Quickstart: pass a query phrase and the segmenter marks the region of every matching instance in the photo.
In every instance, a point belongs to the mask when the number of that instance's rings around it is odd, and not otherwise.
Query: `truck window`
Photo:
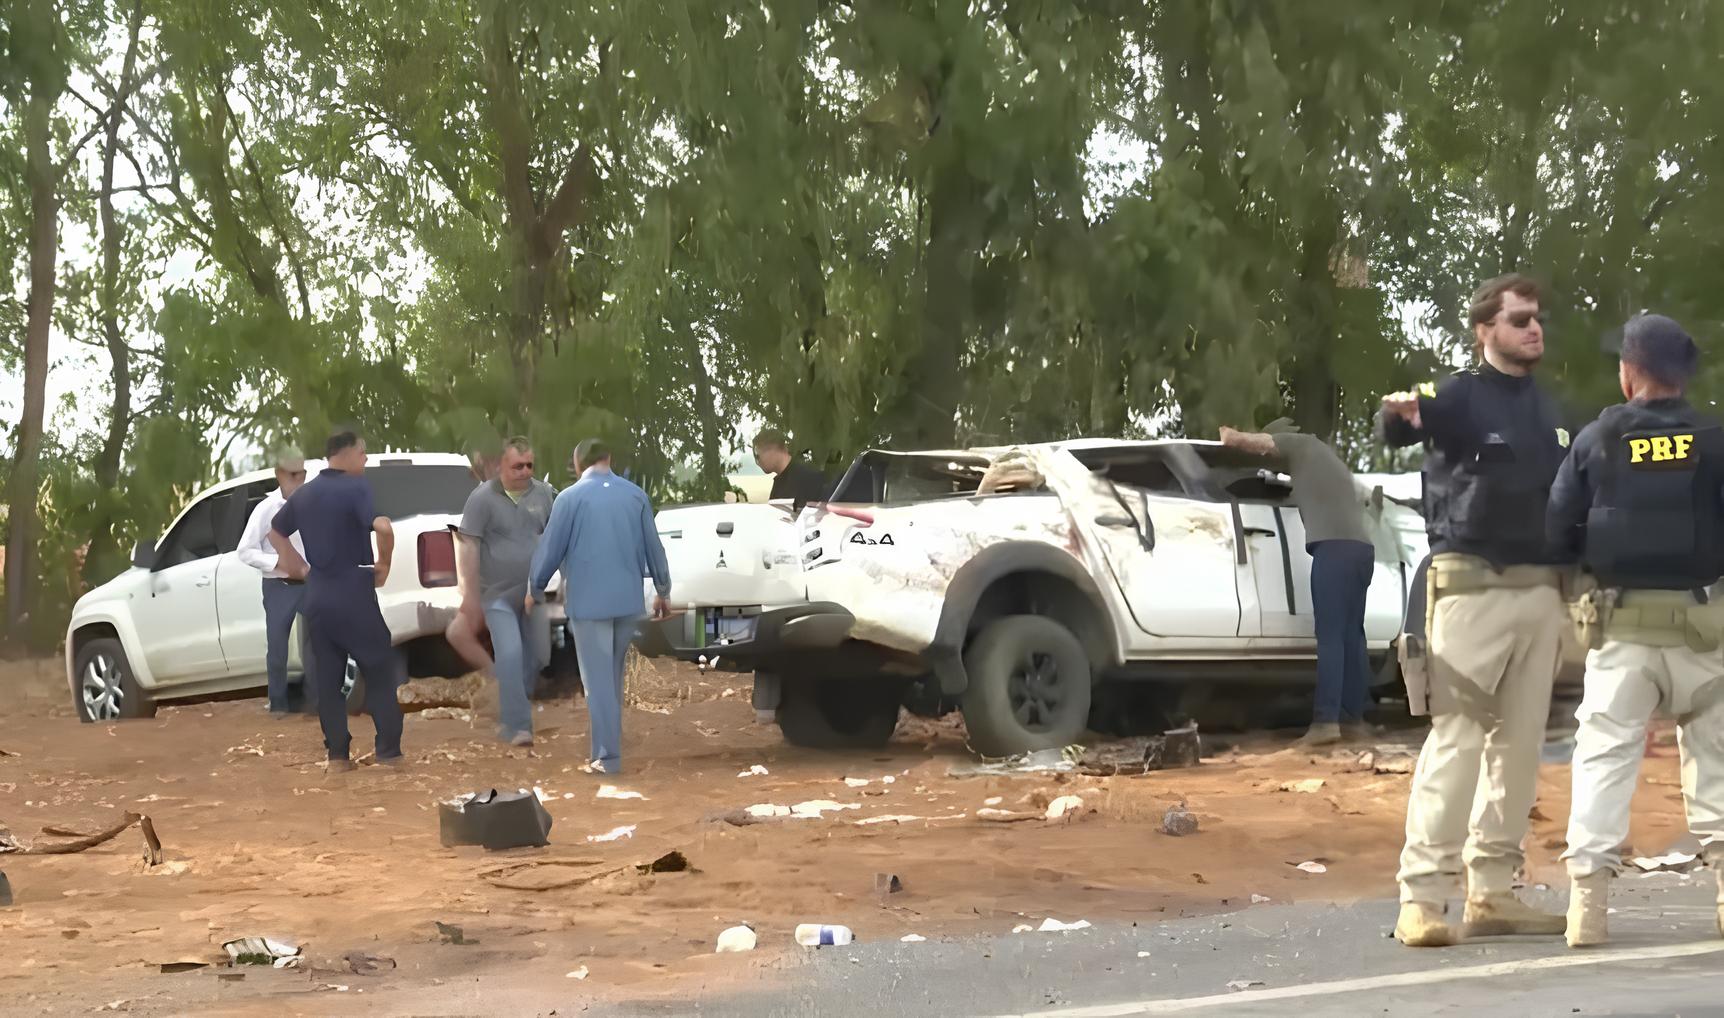
[[[425,514],[461,514],[468,496],[477,486],[477,481],[465,465],[427,465],[396,462],[369,465],[366,469],[366,477],[371,484],[377,513],[393,521]]]
[[[1087,449],[1074,452],[1074,457],[1091,471],[1099,473],[1117,485],[1139,489],[1154,494],[1181,497],[1191,497],[1192,493],[1188,491],[1166,459],[1166,450],[1152,445],[1132,448],[1114,449]]]
[[[1206,445],[1194,447],[1208,468],[1215,486],[1233,500],[1278,505],[1293,505],[1290,483],[1280,471],[1284,463],[1274,457],[1262,456],[1227,447]]]
[[[860,504],[908,503],[974,496],[989,464],[987,457],[958,454],[928,455],[895,455],[872,451],[858,457],[835,489],[834,502]]]
[[[162,542],[154,568],[160,570],[221,554],[221,549],[217,534],[218,525],[224,521],[224,515],[231,506],[231,492],[225,491],[201,499],[188,510]]]

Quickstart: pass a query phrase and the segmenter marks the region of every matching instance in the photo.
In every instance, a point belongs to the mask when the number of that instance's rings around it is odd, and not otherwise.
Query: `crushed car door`
[[[1262,457],[1214,444],[1192,443],[1192,448],[1208,467],[1208,489],[1229,502],[1249,575],[1241,580],[1242,634],[1261,639],[1255,646],[1310,650],[1315,647],[1315,623],[1310,593],[1311,560],[1306,545],[1303,519],[1292,495],[1290,478],[1271,469]]]
[[[1158,637],[1237,637],[1240,629],[1240,604],[1232,522],[1227,506],[1193,499],[1167,461],[1164,447],[1149,444],[1080,450],[1072,454],[1101,482],[1090,486],[1082,506],[1071,506],[1079,525],[1100,544],[1108,568],[1141,632]]]

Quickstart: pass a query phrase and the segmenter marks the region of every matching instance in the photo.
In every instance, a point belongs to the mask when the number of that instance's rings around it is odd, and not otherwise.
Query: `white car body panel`
[[[977,555],[994,544],[1034,542],[1073,557],[1094,581],[1109,614],[1118,662],[1162,659],[1309,658],[1316,652],[1303,519],[1297,507],[1245,500],[1208,500],[1116,484],[1093,472],[1074,453],[1144,450],[1162,446],[1213,447],[1216,443],[1088,441],[946,452],[872,455],[950,459],[953,469],[984,465],[1010,453],[1031,462],[1046,484],[1036,492],[961,495],[877,505],[835,504],[806,508],[792,526],[788,504],[703,506],[665,509],[657,517],[671,563],[673,604],[681,609],[754,612],[797,604],[834,603],[854,614],[850,637],[915,654],[933,643],[951,581]],[[1388,649],[1403,627],[1407,584],[1426,551],[1424,522],[1416,510],[1373,496],[1373,488],[1398,475],[1360,477],[1359,495],[1370,526],[1377,559],[1367,603],[1366,638],[1374,653]],[[1153,526],[1153,550],[1145,551],[1139,537],[1146,521]],[[794,550],[801,574],[785,569],[784,558]],[[722,549],[728,567],[721,575],[713,568]],[[730,537],[716,534],[720,522],[730,524]],[[1136,526],[1120,526],[1128,509]]]

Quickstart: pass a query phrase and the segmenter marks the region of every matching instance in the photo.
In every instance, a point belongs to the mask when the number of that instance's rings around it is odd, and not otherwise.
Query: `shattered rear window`
[[[859,504],[910,503],[975,495],[989,464],[986,457],[954,455],[910,456],[870,452],[858,457],[837,487],[834,502]]]

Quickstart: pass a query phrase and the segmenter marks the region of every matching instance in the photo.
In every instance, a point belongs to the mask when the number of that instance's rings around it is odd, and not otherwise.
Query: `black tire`
[[[904,689],[903,682],[885,678],[852,680],[818,679],[783,676],[777,719],[783,738],[792,745],[823,749],[869,749],[883,747],[890,739],[897,726]]]
[[[582,693],[578,658],[572,638],[561,647],[552,646],[550,660],[536,682],[532,698],[536,700],[552,700],[565,697],[575,697]]]
[[[366,713],[365,696],[366,675],[350,657],[346,663],[346,671],[343,685],[347,685],[346,704],[347,713],[351,717],[357,717]],[[407,679],[406,654],[403,648],[393,649],[395,674],[390,679],[398,685]]]
[[[1060,623],[1042,616],[1007,616],[989,623],[972,641],[964,657],[969,682],[961,703],[972,750],[985,756],[997,757],[1066,746],[1077,740],[1086,729],[1092,699],[1093,679],[1087,654],[1075,635]]]
[[[74,704],[80,720],[86,723],[107,722],[124,719],[153,718],[156,713],[156,704],[137,682],[123,648],[118,639],[102,638],[89,641],[79,651],[74,662]]]

